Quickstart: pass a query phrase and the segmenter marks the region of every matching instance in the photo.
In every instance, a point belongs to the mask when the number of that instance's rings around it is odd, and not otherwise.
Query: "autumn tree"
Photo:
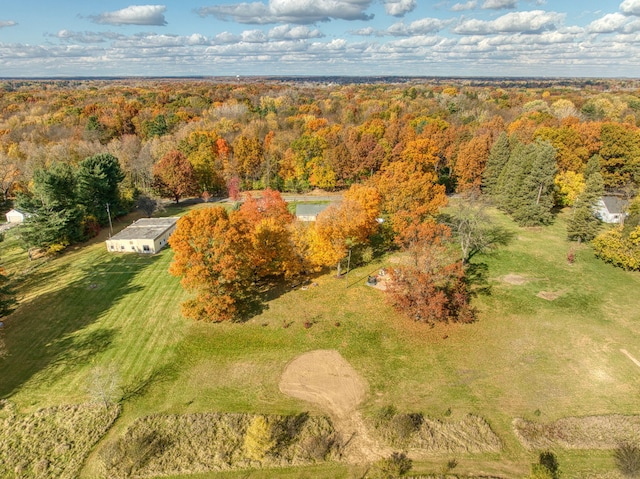
[[[219,322],[238,318],[244,315],[251,300],[251,280],[253,276],[250,253],[251,249],[250,228],[245,219],[236,212],[228,213],[222,206],[195,210],[180,218],[176,230],[169,240],[171,246],[175,252],[174,259],[169,270],[171,274],[181,277],[181,283],[185,289],[195,292],[196,297],[183,303],[183,315],[198,320]]]
[[[622,226],[618,226],[610,229],[602,233],[595,237],[592,243],[596,256],[609,263],[627,270],[640,270],[640,225],[625,232]]]
[[[470,191],[479,193],[482,183],[482,176],[485,169],[485,165],[490,153],[490,136],[486,133],[485,135],[475,136],[470,140],[462,145],[459,150],[457,160],[454,166],[454,170],[458,192],[466,192]]]
[[[636,185],[640,184],[640,132],[637,128],[615,123],[607,123],[602,126],[601,133],[602,146],[599,152],[601,159],[601,170],[605,188],[622,188],[631,183]]]
[[[397,233],[408,223],[414,220],[421,222],[436,215],[441,207],[446,205],[447,200],[444,186],[437,183],[438,178],[436,170],[437,159],[437,150],[434,144],[429,139],[420,139],[409,142],[403,151],[401,159],[385,166],[372,178],[372,185],[379,191],[381,198],[381,210],[389,216]]]
[[[290,277],[296,275],[302,270],[303,260],[298,253],[295,243],[292,238],[291,227],[294,217],[289,211],[286,203],[279,192],[268,189],[263,191],[259,198],[255,198],[251,195],[247,194],[239,212],[250,226],[251,230],[250,234],[252,246],[250,253],[254,273],[260,278],[272,276],[281,276]]]
[[[469,303],[469,292],[462,261],[452,261],[447,243],[451,232],[446,226],[430,221],[420,223],[413,223],[399,235],[398,241],[409,256],[408,263],[394,268],[391,272],[391,280],[387,288],[387,296],[390,302],[396,309],[415,321],[431,324],[438,322],[471,322],[474,317],[474,312]]]
[[[176,150],[168,152],[160,161],[154,165],[153,170],[154,181],[153,182],[154,188],[159,195],[164,198],[173,198],[178,205],[180,198],[185,196],[198,194],[197,180],[192,165],[182,153]]]
[[[318,215],[317,221],[310,228],[311,259],[313,263],[324,266],[336,265],[337,275],[341,275],[342,260],[346,258],[350,249],[368,244],[370,237],[378,230],[378,224],[376,220],[379,216],[381,199],[379,194],[375,188],[355,184],[345,194],[342,202],[338,205],[332,205]]]

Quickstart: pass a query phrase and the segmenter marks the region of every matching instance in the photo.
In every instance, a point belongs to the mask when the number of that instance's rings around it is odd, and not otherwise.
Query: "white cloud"
[[[103,13],[90,17],[92,21],[99,24],[120,25],[144,25],[163,26],[167,24],[164,14],[166,10],[166,6],[160,5],[133,5],[117,11]]]
[[[366,27],[364,28],[348,32],[354,35],[365,36],[372,36],[376,35],[381,36],[381,35],[380,31],[375,29],[372,27]]]
[[[268,35],[270,39],[276,39],[299,40],[324,37],[324,34],[317,29],[311,29],[306,26],[293,26],[286,24],[288,25],[281,25],[273,28],[269,31]]]
[[[471,0],[465,3],[460,3],[454,4],[451,8],[451,10],[455,12],[471,10],[475,9],[477,6],[477,1],[475,0]]]
[[[202,17],[211,15],[223,20],[232,20],[239,23],[252,24],[287,23],[302,24],[309,24],[328,21],[332,19],[353,20],[370,20],[374,16],[364,13],[373,0],[269,0],[268,4],[259,2],[203,7],[196,11]]]
[[[620,5],[620,10],[624,13],[628,15],[640,15],[640,0],[624,0]]]
[[[464,35],[486,35],[500,33],[540,33],[547,30],[554,30],[564,21],[565,15],[560,13],[552,12],[547,12],[540,10],[516,12],[506,14],[492,21],[486,21],[475,19],[464,20],[453,29],[453,32]]]
[[[513,9],[517,7],[517,0],[485,0],[482,5],[482,9]]]
[[[403,22],[399,22],[391,26],[387,29],[387,33],[394,36],[400,36],[423,35],[439,32],[443,27],[447,25],[447,22],[439,19],[431,18],[425,18],[423,19],[417,20],[407,25]]]
[[[15,26],[17,25],[17,22],[9,20],[10,21],[0,21],[0,28],[3,28]]]
[[[103,43],[121,38],[125,36],[111,32],[76,32],[64,29],[54,34],[49,34],[46,36],[56,38],[66,43],[75,42],[84,44]]]
[[[630,18],[618,13],[610,13],[594,21],[586,27],[586,30],[591,33],[609,33],[621,31]]]
[[[386,13],[393,16],[400,17],[404,16],[405,14],[414,10],[416,6],[416,0],[385,0],[384,4]]]
[[[250,30],[248,31],[244,31],[241,35],[241,41],[249,43],[264,43],[268,40],[266,36],[261,30]]]

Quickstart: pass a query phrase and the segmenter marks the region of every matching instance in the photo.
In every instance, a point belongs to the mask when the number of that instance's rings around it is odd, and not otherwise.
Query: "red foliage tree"
[[[153,166],[153,182],[154,188],[161,197],[174,199],[176,203],[179,203],[180,198],[185,196],[198,194],[198,185],[196,176],[193,167],[184,154],[174,149],[168,153],[159,161]]]

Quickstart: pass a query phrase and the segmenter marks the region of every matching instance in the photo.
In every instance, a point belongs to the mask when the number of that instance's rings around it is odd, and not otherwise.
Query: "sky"
[[[157,3],[133,3],[129,0],[2,0],[0,7],[0,77],[157,76],[431,76],[484,77],[640,77],[640,0],[203,0],[168,0]]]

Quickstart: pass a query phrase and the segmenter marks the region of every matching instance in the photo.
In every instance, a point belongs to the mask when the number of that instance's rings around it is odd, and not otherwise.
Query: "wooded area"
[[[209,282],[209,289],[199,291],[202,301],[185,306],[191,317],[231,318],[258,277],[290,276],[322,266],[337,265],[339,275],[341,262],[354,248],[366,256],[372,240],[402,248],[413,260],[395,271],[395,304],[419,321],[471,319],[465,298],[464,269],[472,250],[465,249],[460,230],[479,221],[458,217],[447,224],[437,223],[440,210],[447,202],[446,192],[488,199],[523,226],[543,226],[553,222],[555,207],[572,207],[567,234],[571,240],[592,241],[599,257],[628,269],[640,269],[640,208],[635,198],[640,180],[640,88],[632,81],[540,83],[459,80],[329,84],[319,81],[253,80],[228,83],[201,80],[35,81],[5,81],[0,87],[0,183],[4,199],[31,213],[21,230],[25,247],[57,252],[70,244],[94,236],[112,217],[126,213],[140,200],[157,196],[179,202],[183,197],[239,196],[242,191],[269,189],[261,199],[248,199],[236,213],[222,210],[197,211],[182,220],[172,244],[176,251],[197,250],[186,235],[226,236],[225,244],[202,244],[219,264],[234,263],[233,278],[223,276],[230,271],[199,270],[178,254],[171,270],[194,288],[193,274]],[[313,226],[294,225],[278,192],[307,192],[313,189],[348,190],[343,203],[324,212]],[[593,209],[604,192],[631,201],[625,224],[602,233]],[[422,289],[444,293],[439,311],[410,311],[419,300],[408,294]],[[463,247],[459,260],[438,262],[453,237]],[[490,225],[465,231],[490,237]],[[454,315],[446,304],[458,304]]]

